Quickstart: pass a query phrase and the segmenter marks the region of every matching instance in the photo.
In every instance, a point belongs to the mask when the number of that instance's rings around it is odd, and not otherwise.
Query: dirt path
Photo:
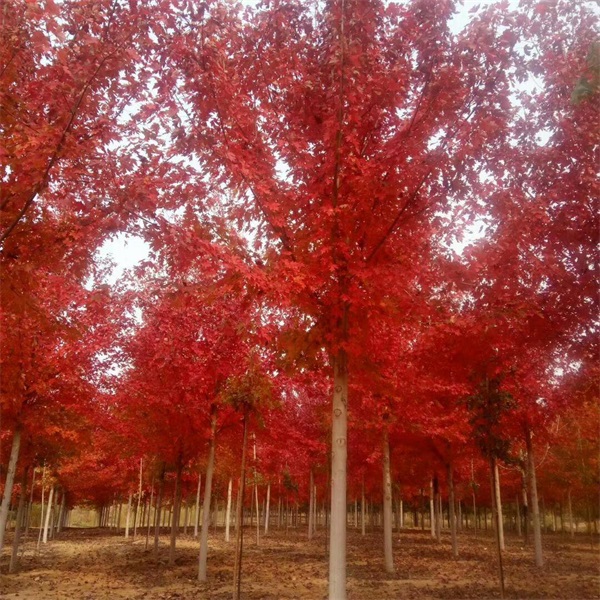
[[[49,543],[36,556],[34,543],[27,543],[19,574],[0,576],[0,598],[8,600],[113,600],[124,599],[155,600],[230,599],[232,593],[233,543],[225,544],[221,530],[211,538],[207,584],[196,582],[198,543],[191,536],[182,536],[178,542],[176,564],[171,567],[167,564],[167,536],[162,537],[158,561],[152,552],[144,550],[144,540],[126,541],[123,537],[96,529],[71,529]],[[452,561],[448,539],[437,545],[426,532],[406,530],[393,538],[397,574],[389,577],[383,571],[381,534],[371,533],[364,537],[350,529],[348,543],[348,595],[351,600],[412,599],[499,598],[494,545],[491,537],[479,538],[463,535],[460,544],[460,558]],[[322,531],[310,544],[300,532],[289,533],[276,532],[256,546],[252,535],[248,529],[244,559],[243,597],[249,600],[318,599],[327,597],[327,573],[326,540]],[[507,598],[558,598],[571,600],[600,598],[600,555],[598,549],[582,538],[574,541],[555,535],[545,538],[546,565],[541,571],[532,566],[532,551],[515,538],[508,538],[505,562]],[[2,573],[6,573],[8,556],[5,552],[0,565]]]

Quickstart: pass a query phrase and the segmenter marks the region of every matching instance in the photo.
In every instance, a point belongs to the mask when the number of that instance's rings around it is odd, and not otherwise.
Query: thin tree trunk
[[[570,537],[574,537],[575,534],[573,516],[572,505],[571,488],[569,488],[568,493],[568,505],[569,523],[569,527]]]
[[[495,486],[495,501],[496,509],[498,514],[497,523],[499,529],[498,533],[499,533],[500,546],[503,551],[505,550],[504,530],[503,519],[503,513],[501,497],[500,481],[499,476],[499,471],[497,461],[495,461],[495,472],[494,476]]]
[[[364,478],[364,474],[362,478],[361,495],[361,535],[365,537],[366,531],[365,497]],[[327,518],[327,513],[325,513],[325,517]]]
[[[164,487],[165,471],[165,466],[163,465],[161,469],[157,498],[155,514],[154,539],[154,549],[155,557],[158,557],[159,539],[160,530],[161,524],[161,518],[162,500]]]
[[[436,473],[433,479],[434,506],[435,531],[436,535],[436,540],[441,543],[441,527],[442,523],[441,506],[441,498],[439,490],[439,481]]]
[[[137,518],[140,513],[140,509],[142,494],[142,488],[143,466],[143,459],[140,459],[140,472],[138,493],[137,504],[135,513],[134,518],[134,522],[133,539],[135,540],[137,533]],[[143,525],[143,519],[140,519],[140,527],[144,526]]]
[[[30,493],[30,497],[27,509],[27,516],[25,532],[25,538],[27,538],[29,534],[32,513],[34,493],[36,472],[37,468],[35,466],[33,469],[31,488]]]
[[[183,530],[183,535],[187,535],[188,526],[190,509],[189,504],[187,497],[186,496],[186,500],[183,503],[185,507],[184,519]]]
[[[525,470],[521,470],[522,486],[521,488],[523,504],[523,533],[524,543],[526,546],[529,542],[529,508],[528,504],[527,483],[527,478]]]
[[[449,520],[451,535],[452,551],[453,557],[458,558],[457,529],[455,507],[455,495],[452,464],[451,462],[447,464],[449,499]]]
[[[9,510],[19,455],[21,440],[21,430],[18,426],[14,432],[7,473],[4,488],[2,502],[0,506],[0,555],[2,552],[5,532],[8,519]]]
[[[384,540],[384,561],[386,573],[391,574],[395,573],[392,542],[392,488],[389,440],[387,426],[388,425],[384,425],[383,438],[383,518]]]
[[[518,495],[517,493],[516,500],[516,531],[518,536],[521,537],[522,534],[521,519],[520,504]]]
[[[196,497],[195,513],[194,532],[194,538],[198,538],[199,525],[200,513],[200,506],[201,484],[201,475],[199,472],[198,479],[198,483]]]
[[[9,573],[14,573],[17,567],[18,553],[19,545],[24,522],[25,512],[24,513],[25,500],[27,493],[27,480],[29,469],[29,467],[23,471],[21,482],[21,487],[15,523],[15,527],[12,547],[12,551],[9,566]]]
[[[44,527],[42,542],[46,544],[48,540],[48,533],[50,521],[50,517],[53,507],[54,484],[53,486],[51,486],[48,502]]]
[[[313,517],[314,495],[314,480],[313,471],[311,467],[309,475],[309,498],[308,533],[308,539],[311,540],[313,536]]]
[[[125,538],[129,538],[130,519],[132,503],[133,494],[129,493],[126,515],[125,537]]]
[[[216,408],[213,406],[211,410],[211,437],[206,476],[203,507],[201,535],[200,539],[199,562],[198,581],[206,581],[207,575],[208,529],[209,531],[211,498],[216,439],[216,429],[217,421]]]
[[[339,350],[337,355],[334,359],[334,388],[332,425],[331,492],[330,542],[329,559],[329,600],[345,600],[346,596],[346,519],[347,455],[347,410],[348,388],[347,356],[345,350]],[[343,318],[347,320],[347,308]]]
[[[500,541],[500,524],[499,511],[497,509],[491,513],[496,515],[496,526],[495,526],[497,546],[500,589],[500,598],[504,600],[505,594],[504,575],[503,566],[502,549]],[[492,489],[496,490],[496,476],[498,471],[495,457],[490,457],[490,469],[492,481]]]
[[[231,515],[232,493],[232,478],[230,477],[228,485],[227,502],[225,522],[225,541],[228,542],[230,541],[230,525]],[[268,517],[268,495],[267,496],[267,519]],[[267,494],[269,493],[269,487]]]
[[[243,552],[243,508],[245,485],[247,430],[247,415],[244,413],[243,422],[243,436],[241,466],[241,474],[239,486],[236,510],[236,543],[234,569],[233,592],[233,600],[239,600],[241,591],[242,556]]]
[[[36,551],[39,552],[41,544],[43,527],[44,508],[45,490],[44,483],[46,468],[44,464],[41,485],[42,483],[41,500],[41,506],[39,528],[38,533],[38,537]]]
[[[526,445],[528,461],[528,466],[531,500],[534,540],[534,545],[535,563],[537,567],[542,567],[544,563],[543,558],[540,518],[537,487],[534,455],[532,441],[532,436],[530,430],[526,431]]]
[[[268,533],[269,528],[270,512],[270,490],[271,484],[268,482],[267,487],[266,503],[265,510],[265,514],[264,533],[265,537]],[[231,479],[230,484],[231,486]]]
[[[258,493],[258,486],[256,482],[256,470],[255,472],[254,496],[255,497],[256,511],[257,520],[256,525],[256,544],[258,547],[260,540],[260,511]]]
[[[66,509],[66,489],[62,488],[61,498],[61,502],[57,521],[56,532],[59,533],[61,532],[63,526],[64,516]]]
[[[154,487],[154,477],[151,484],[151,494],[148,506],[148,522],[146,531],[145,550],[149,549],[148,548],[151,525],[151,511],[153,499]],[[154,515],[156,519],[156,509]]]
[[[173,565],[175,561],[176,542],[179,529],[181,502],[181,495],[182,497],[181,488],[182,462],[181,457],[178,460],[176,474],[174,497],[174,501],[172,517],[170,541],[169,559],[168,561],[169,565]]]
[[[433,477],[430,480],[430,497],[429,501],[430,513],[430,523],[431,537],[435,539],[436,537],[436,530],[435,507],[434,482]]]

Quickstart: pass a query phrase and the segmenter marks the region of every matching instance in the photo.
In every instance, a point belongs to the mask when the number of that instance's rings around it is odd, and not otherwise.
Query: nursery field
[[[134,542],[103,529],[73,529],[67,530],[36,553],[34,542],[25,543],[20,573],[0,576],[0,597],[4,599],[35,600],[111,600],[115,599],[164,600],[220,599],[231,598],[234,560],[233,543],[226,544],[219,530],[211,537],[207,584],[197,583],[198,542],[191,536],[182,536],[178,543],[176,563],[170,568],[167,563],[168,537],[162,536],[159,556],[144,548],[145,540],[140,537]],[[438,544],[425,532],[413,529],[394,534],[395,576],[386,575],[384,570],[381,531],[362,536],[353,530],[348,532],[348,598],[357,600],[412,599],[499,598],[496,553],[491,533],[474,535],[466,532],[461,536],[460,557],[452,560],[449,534]],[[303,531],[273,532],[256,546],[252,532],[247,528],[243,564],[242,597],[250,600],[319,599],[327,597],[327,541],[323,530],[309,543]],[[582,534],[574,539],[558,534],[550,534],[544,537],[545,566],[540,570],[533,565],[532,549],[523,547],[521,540],[508,535],[504,561],[507,598],[542,598],[583,599],[600,597],[600,562],[597,542]],[[6,573],[6,554],[2,562],[2,572]]]

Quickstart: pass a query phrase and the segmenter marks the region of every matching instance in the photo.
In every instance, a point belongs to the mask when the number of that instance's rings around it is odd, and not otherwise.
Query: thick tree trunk
[[[452,463],[447,464],[449,498],[449,516],[451,536],[452,550],[453,557],[458,558],[457,529],[455,507],[455,495]]]
[[[12,551],[9,566],[9,573],[14,573],[17,568],[19,545],[25,519],[25,500],[27,493],[27,479],[29,470],[28,468],[24,470],[21,481],[21,487],[15,523],[15,527],[12,547]]]
[[[533,527],[535,563],[538,568],[544,565],[542,547],[541,528],[536,478],[535,463],[531,432],[527,429],[526,436],[526,443],[531,500]]]
[[[392,541],[392,488],[389,441],[387,426],[384,426],[383,437],[383,518],[384,540],[384,561],[386,573],[391,574],[395,573],[394,565]]]
[[[173,565],[175,561],[176,542],[179,529],[180,520],[181,500],[182,495],[181,488],[182,463],[180,458],[177,464],[176,478],[175,482],[174,501],[171,526],[170,543],[169,556],[168,565]]]
[[[347,454],[347,410],[348,388],[347,356],[345,350],[339,350],[333,362],[334,370],[334,383],[332,429],[331,488],[330,550],[329,555],[329,600],[345,600],[346,596],[346,518]]]
[[[241,466],[241,473],[237,499],[236,514],[236,543],[234,565],[233,596],[233,600],[239,600],[241,591],[242,558],[243,550],[243,509],[246,473],[246,457],[247,435],[247,415],[244,413],[243,424],[243,436]],[[287,514],[286,516],[286,525],[287,523]]]
[[[48,540],[48,534],[50,522],[50,516],[53,509],[54,484],[51,488],[48,500],[48,504],[45,519],[42,541],[45,545]]]
[[[228,542],[230,541],[230,527],[231,515],[232,493],[232,478],[230,477],[228,485],[227,502],[225,521],[225,541]],[[267,505],[267,515],[268,513],[268,503]]]
[[[216,409],[213,406],[211,418],[211,437],[205,484],[201,531],[200,538],[199,564],[198,581],[206,581],[207,577],[208,532],[210,521],[210,513],[212,486],[216,440],[216,430],[217,420]]]
[[[12,494],[20,449],[21,439],[21,429],[18,427],[14,432],[7,473],[5,481],[3,497],[0,507],[0,555],[3,548],[4,536],[8,519],[9,510]]]
[[[265,514],[264,531],[265,537],[268,533],[269,528],[270,512],[270,489],[271,485],[272,484],[268,483],[267,488],[266,502],[265,509]]]

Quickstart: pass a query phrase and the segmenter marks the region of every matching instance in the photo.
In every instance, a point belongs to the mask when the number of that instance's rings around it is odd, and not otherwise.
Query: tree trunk
[[[190,509],[189,504],[187,497],[183,504],[185,507],[184,519],[183,528],[183,532],[184,536],[187,535],[188,526]]]
[[[392,539],[392,488],[389,441],[387,426],[384,426],[383,437],[383,518],[384,540],[384,560],[386,573],[393,574],[395,570],[394,565]]]
[[[366,533],[365,512],[365,501],[364,478],[364,474],[362,479],[361,496],[361,534],[363,537]],[[326,515],[327,518],[327,512]]]
[[[230,525],[231,515],[232,493],[232,478],[230,477],[228,485],[227,502],[225,521],[225,541],[228,542],[230,541]],[[268,513],[268,503],[267,505],[267,515]]]
[[[504,576],[503,566],[502,549],[500,541],[500,512],[497,510],[491,512],[496,515],[496,526],[495,526],[497,546],[500,587],[500,598],[504,599],[505,595]],[[492,490],[495,490],[497,483],[496,476],[498,472],[495,457],[490,457],[490,469],[492,481]],[[493,494],[493,500],[495,495]]]
[[[161,523],[161,519],[162,499],[164,486],[165,472],[165,466],[163,465],[161,469],[157,498],[155,514],[154,541],[154,552],[156,557],[158,557],[159,538]]]
[[[434,510],[435,532],[435,536],[438,542],[441,542],[441,517],[442,519],[441,510],[441,499],[439,489],[439,481],[436,473],[433,479]]]
[[[404,510],[403,501],[404,500],[400,499],[399,504],[399,525],[401,530],[402,528],[403,530],[405,521],[404,520]]]
[[[201,484],[201,474],[199,473],[198,479],[198,483],[196,497],[195,513],[194,532],[194,537],[197,538],[198,536],[199,525],[200,511],[200,506]]]
[[[0,555],[3,549],[4,537],[7,523],[13,488],[20,448],[21,438],[21,430],[18,426],[14,432],[8,468],[4,488],[3,498],[0,507]]]
[[[256,479],[256,471],[255,469],[254,480],[255,478],[254,486],[254,490],[255,504],[257,520],[256,523],[256,544],[258,547],[260,540],[260,511],[258,493],[258,487]]]
[[[267,490],[265,512],[264,535],[266,536],[268,533],[269,528],[270,512],[270,483],[268,483],[267,488]]]
[[[434,538],[436,537],[436,531],[435,508],[434,483],[433,477],[430,480],[430,497],[429,501],[430,513],[430,525],[431,537]]]
[[[246,470],[246,456],[247,434],[247,415],[244,413],[243,422],[243,436],[241,466],[241,473],[237,500],[236,513],[236,542],[234,568],[233,593],[233,600],[239,600],[241,589],[242,557],[243,549],[243,510]]]
[[[527,484],[527,478],[525,470],[521,470],[522,485],[521,487],[523,506],[523,533],[524,543],[526,546],[529,542],[529,509],[528,505]]]
[[[495,472],[494,476],[495,486],[495,504],[498,515],[497,522],[499,536],[500,546],[503,551],[505,550],[504,530],[503,519],[503,511],[502,506],[499,473],[497,461],[495,461]]]
[[[202,524],[200,540],[199,562],[198,581],[206,581],[207,577],[208,532],[210,520],[210,513],[212,486],[212,482],[214,467],[214,463],[216,439],[216,429],[217,421],[216,408],[213,406],[211,410],[211,437],[206,476],[202,518]]]
[[[130,493],[128,498],[128,502],[126,514],[126,515],[125,538],[129,538],[130,519],[132,503],[133,494]]]
[[[314,494],[314,478],[312,469],[310,469],[309,478],[309,504],[308,527],[308,539],[311,540],[313,536],[313,516]]]
[[[140,515],[140,510],[142,494],[142,489],[143,467],[143,459],[140,459],[140,472],[138,493],[137,504],[134,516],[134,522],[133,539],[135,540],[137,533],[137,523],[138,515]],[[143,518],[140,521],[140,527],[143,526]]]
[[[151,494],[148,506],[148,522],[146,531],[145,550],[149,549],[148,548],[149,542],[149,538],[151,526],[151,511],[153,499],[154,485],[154,477],[151,484]],[[155,511],[155,519],[156,517],[156,509]]]
[[[63,525],[66,508],[66,489],[62,488],[61,498],[61,502],[58,515],[56,526],[56,532],[59,533],[61,532]]]
[[[568,504],[569,524],[569,528],[570,536],[573,537],[575,533],[574,526],[573,516],[572,505],[571,488],[569,488],[568,493]]]
[[[41,499],[41,503],[40,518],[37,543],[36,551],[39,552],[41,545],[43,527],[44,507],[44,502],[45,492],[44,483],[46,468],[44,464],[41,485],[42,483]]]
[[[25,534],[25,539],[28,538],[31,521],[33,502],[35,484],[36,472],[36,467],[34,467],[33,470],[31,486],[29,502],[28,501]]]
[[[347,454],[347,414],[348,382],[347,359],[345,350],[339,350],[333,361],[334,371],[333,415],[332,420],[331,496],[330,541],[329,564],[329,600],[345,600],[346,596],[346,518]]]
[[[11,557],[9,565],[9,573],[13,573],[17,570],[18,550],[25,517],[25,500],[27,493],[27,480],[29,468],[24,470],[21,481],[21,487],[17,511]]]
[[[537,488],[534,454],[532,444],[532,436],[529,428],[526,433],[526,443],[531,500],[534,540],[535,563],[537,567],[542,567],[544,563],[543,558],[542,547],[541,528]]]
[[[451,536],[452,550],[453,557],[458,558],[457,529],[455,509],[455,495],[452,463],[448,463],[447,467],[448,477],[449,503],[449,516]]]
[[[53,507],[54,485],[52,485],[50,491],[45,519],[44,529],[43,534],[42,541],[45,545],[48,540],[48,533],[50,521],[50,517]]]
[[[175,483],[174,500],[172,516],[170,540],[170,544],[168,564],[173,565],[175,561],[176,540],[179,530],[180,518],[181,500],[182,494],[181,490],[182,460],[180,456],[177,463],[177,466]]]
[[[522,533],[520,506],[520,504],[518,495],[517,493],[516,500],[516,531],[518,536],[521,537]]]

